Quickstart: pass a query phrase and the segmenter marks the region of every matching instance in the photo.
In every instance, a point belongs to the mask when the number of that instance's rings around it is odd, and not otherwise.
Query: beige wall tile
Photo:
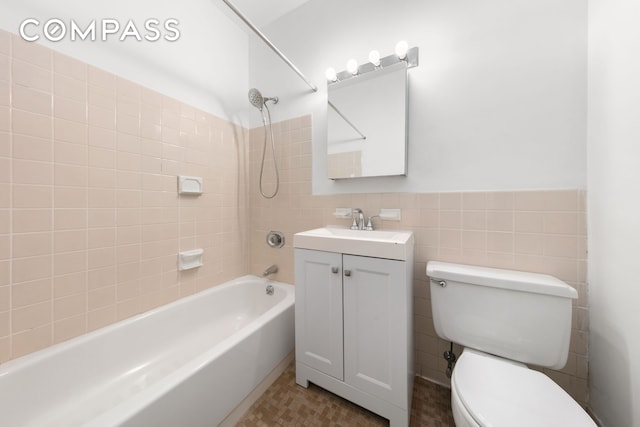
[[[52,230],[52,209],[14,209],[13,212],[12,228],[14,233],[20,233],[35,232],[48,231]]]
[[[54,231],[83,229],[87,227],[87,209],[61,209],[53,209],[54,227]]]
[[[12,318],[11,322],[12,330],[14,334],[43,326],[51,323],[52,319],[52,314],[51,303],[48,301],[43,302],[24,307],[17,308],[12,311]]]
[[[59,140],[54,141],[54,159],[56,163],[70,164],[82,166],[83,165],[87,165],[88,159],[88,147],[85,145],[66,142]]]
[[[16,84],[14,84],[11,89],[11,104],[14,108],[41,115],[51,115],[52,111],[52,98],[51,93]],[[0,104],[1,105],[9,105],[7,104]]]
[[[115,110],[106,108],[89,103],[87,108],[88,114],[88,125],[112,130],[116,130],[116,119]]]
[[[497,231],[510,232],[514,230],[514,214],[509,211],[488,211],[487,214],[487,229],[493,231]]]
[[[88,280],[87,282],[89,291],[90,290],[98,289],[107,286],[111,286],[115,285],[116,270],[115,265],[109,265],[109,266],[88,271]]]
[[[514,217],[514,226],[516,232],[527,233],[543,233],[544,227],[544,215],[540,212],[515,212]]]
[[[51,254],[52,250],[52,233],[48,232],[43,233],[15,234],[14,233],[12,241],[12,249],[13,257],[18,258],[34,257],[37,256]]]
[[[14,59],[12,62],[11,74],[13,83],[15,84],[50,93],[52,92],[51,75],[49,71],[45,69],[21,60]]]
[[[16,358],[49,346],[53,344],[52,337],[52,324],[46,324],[46,325],[15,334],[12,337],[12,350],[11,357]]]
[[[6,234],[10,233],[11,229],[10,215],[11,213],[9,209],[0,209],[0,234]]]
[[[53,294],[54,298],[59,298],[79,293],[86,292],[88,288],[87,275],[86,271],[78,272],[60,276],[55,276],[53,280]]]
[[[56,209],[62,209],[85,208],[87,207],[88,199],[88,193],[86,188],[66,187],[56,187],[54,190],[54,205]]]
[[[0,53],[1,53],[5,55],[9,55],[10,53],[11,39],[11,35],[9,32],[5,31],[0,31]]]
[[[98,209],[103,210],[114,210],[117,204],[116,201],[116,192],[114,189],[106,188],[91,188],[88,192],[88,206],[92,211]],[[115,172],[114,175],[115,178]]]
[[[9,260],[11,257],[11,250],[10,243],[11,245],[11,240],[9,235],[0,235],[0,260]]]
[[[462,213],[459,211],[441,210],[439,218],[439,224],[441,228],[458,229],[462,228]]]
[[[48,162],[53,160],[53,145],[51,140],[49,139],[38,138],[25,135],[13,135],[12,154],[14,159],[34,160],[37,161]]]
[[[88,174],[91,172],[84,166],[80,166],[65,164],[55,164],[54,168],[53,181],[56,186],[85,187],[88,185]]]
[[[9,108],[4,106],[0,106],[0,132],[5,133],[11,131],[12,126],[10,110]]]
[[[515,252],[517,253],[535,255],[543,255],[544,236],[539,234],[527,234],[515,233]]]
[[[86,294],[82,293],[78,293],[54,299],[53,304],[53,320],[56,321],[75,316],[86,314],[87,308],[86,306],[87,302]]]
[[[12,131],[16,134],[48,139],[52,137],[52,118],[47,115],[36,114],[26,111],[15,109],[12,112]]]
[[[11,152],[11,137],[8,131],[0,131],[0,156],[5,157],[9,157]],[[8,118],[7,120],[7,124],[9,122]]]
[[[0,158],[0,183],[10,183],[11,181],[11,159],[7,158]]]
[[[53,92],[56,97],[63,97],[79,103],[83,105],[87,105],[87,92],[88,92],[86,80],[80,80],[76,78],[70,77],[63,74],[54,73]],[[85,115],[86,113],[86,106],[85,108]]]
[[[514,253],[514,234],[507,232],[493,232],[491,231],[487,233],[487,250],[490,252],[495,252]]]
[[[85,120],[81,120],[71,121],[73,119],[61,118],[57,116],[53,119],[54,123],[54,139],[57,141],[62,141],[82,145],[86,145],[88,136],[88,127]],[[82,113],[78,112],[79,116]]]
[[[57,231],[53,233],[54,252],[59,253],[85,250],[87,247],[87,231],[83,229],[81,230],[75,230]]]
[[[515,192],[515,211],[542,211],[546,210],[546,200],[547,196],[545,191],[524,191],[520,192]]]
[[[59,276],[86,271],[87,267],[86,251],[77,251],[75,252],[55,253],[53,259],[54,263],[53,268],[53,275]]]
[[[485,211],[466,210],[462,212],[462,228],[466,230],[487,230],[487,216]]]
[[[59,53],[55,52],[53,54],[53,69],[55,73],[70,78],[86,83],[88,78],[88,68],[87,64]]]
[[[10,99],[11,101],[11,91],[9,82],[0,80],[0,106],[9,107],[11,104]]]
[[[13,208],[50,208],[53,204],[53,192],[51,186],[27,185],[16,185],[13,185],[12,196],[13,194]]]
[[[116,322],[116,308],[115,304],[111,305],[108,305],[102,308],[90,311],[89,310],[87,321],[87,330],[90,331],[103,327]]]
[[[58,343],[78,336],[84,334],[87,330],[87,317],[85,313],[80,315],[66,318],[53,323],[53,343]]]
[[[462,208],[466,211],[476,211],[483,210],[487,209],[487,193],[481,192],[474,192],[470,193],[462,193]]]
[[[45,278],[51,276],[52,266],[52,258],[49,254],[44,256],[26,258],[18,258],[12,259],[12,276],[14,284]]]
[[[10,80],[11,70],[10,62],[8,54],[0,53],[0,81],[8,82]]]
[[[6,337],[10,336],[11,332],[10,327],[11,322],[10,317],[10,313],[7,311],[3,312],[0,312],[0,337]]]
[[[90,249],[88,252],[88,268],[91,270],[108,267],[115,264],[115,249],[111,247],[107,248]]]
[[[544,214],[543,227],[545,233],[554,234],[565,234],[576,235],[578,231],[578,214],[573,212],[569,213],[562,213],[548,212]]]
[[[0,261],[0,286],[5,286],[10,284],[10,273],[11,261],[6,260],[8,261]]]
[[[90,207],[88,211],[88,228],[93,228],[116,227],[116,208],[91,208],[91,193],[96,190],[91,190],[89,195],[89,199]]]
[[[12,48],[11,53],[14,58],[19,59],[49,71],[52,69],[52,51],[38,43],[27,42],[13,33],[11,39],[11,44]]]

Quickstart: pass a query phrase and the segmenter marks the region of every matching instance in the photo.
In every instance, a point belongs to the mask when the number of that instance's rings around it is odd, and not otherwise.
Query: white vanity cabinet
[[[296,357],[296,382],[306,388],[311,382],[389,419],[392,427],[409,425],[410,410],[414,371],[413,365],[412,294],[412,251],[413,241],[411,236],[411,246],[403,260],[356,255],[295,247],[295,275],[296,297],[295,311]]]

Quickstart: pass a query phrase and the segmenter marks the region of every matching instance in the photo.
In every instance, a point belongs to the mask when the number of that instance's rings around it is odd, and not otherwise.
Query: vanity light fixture
[[[370,51],[368,58],[369,61],[359,66],[357,60],[350,58],[346,65],[346,70],[337,73],[334,68],[328,68],[325,73],[328,84],[333,84],[373,71],[380,70],[395,64],[405,62],[407,69],[412,68],[418,65],[419,54],[418,47],[409,48],[408,43],[403,40],[396,44],[395,49],[395,53],[381,58],[379,51],[375,50]]]
[[[357,75],[358,73],[358,64],[356,60],[354,59],[349,59],[347,62],[346,67],[347,71],[353,75]]]
[[[395,52],[399,59],[404,60],[407,56],[408,49],[408,45],[406,41],[402,40],[396,44],[395,48]]]
[[[331,67],[326,70],[325,75],[326,79],[331,82],[336,82],[337,80],[337,76],[336,72],[334,68]]]
[[[371,62],[375,67],[379,67],[380,65],[380,55],[379,51],[375,50],[371,50],[369,54],[369,62]]]

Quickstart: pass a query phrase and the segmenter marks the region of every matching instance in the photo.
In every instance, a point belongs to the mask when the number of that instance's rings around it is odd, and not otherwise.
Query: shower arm
[[[318,88],[279,50],[253,23],[228,0],[222,0],[245,24],[250,27],[253,32],[263,40],[267,46],[271,48],[305,83],[315,92],[317,92]]]

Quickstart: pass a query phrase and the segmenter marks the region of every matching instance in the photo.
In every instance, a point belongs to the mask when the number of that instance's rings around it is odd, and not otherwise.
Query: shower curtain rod
[[[260,37],[265,43],[269,47],[316,93],[318,89],[279,49],[243,14],[228,0],[222,0],[244,23],[252,29],[254,33]]]

